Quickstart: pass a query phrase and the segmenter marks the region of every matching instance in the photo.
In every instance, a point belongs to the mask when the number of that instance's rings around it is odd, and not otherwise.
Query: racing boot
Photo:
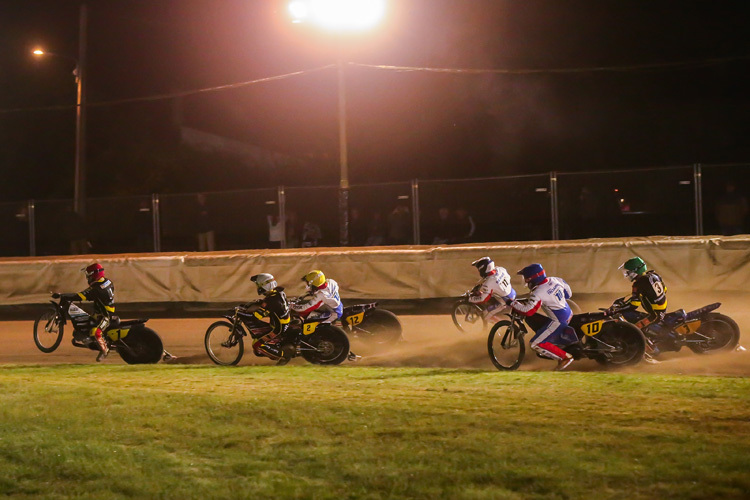
[[[96,359],[97,362],[99,362],[103,359],[106,358],[109,353],[109,349],[107,345],[106,341],[103,336],[101,328],[96,327],[94,333],[95,339],[100,351]]]
[[[559,360],[558,363],[557,368],[556,366],[555,371],[562,371],[566,369],[574,360],[574,358],[569,354],[567,354],[567,356]]]
[[[273,360],[279,360],[282,356],[283,352],[281,348],[276,344],[266,343],[259,344],[257,348],[259,352]]]

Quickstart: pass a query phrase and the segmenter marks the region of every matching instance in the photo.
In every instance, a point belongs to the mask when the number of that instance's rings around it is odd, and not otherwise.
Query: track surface
[[[356,363],[364,365],[387,366],[442,367],[494,370],[486,351],[486,335],[469,335],[457,333],[448,315],[401,316],[404,329],[404,341],[394,348],[379,352],[368,352],[364,346],[352,342],[352,350],[363,357]],[[33,321],[0,321],[0,335],[3,340],[0,364],[17,364],[94,363],[96,352],[73,347],[70,342],[70,332],[66,330],[62,345],[53,353],[45,354],[38,351],[32,340]],[[743,352],[735,351],[699,356],[684,348],[680,353],[666,353],[658,365],[641,364],[626,370],[647,373],[669,373],[744,376],[750,375],[750,350]],[[168,351],[179,358],[173,362],[183,364],[211,364],[202,344],[206,328],[218,318],[192,318],[188,319],[152,319],[147,325],[160,334]],[[719,311],[734,318],[743,333],[740,344],[750,343],[750,313],[745,309],[746,301],[729,297],[719,297],[724,300]],[[543,360],[528,352],[520,370],[551,370],[555,365],[554,361]],[[246,352],[240,365],[267,365],[273,362]],[[579,361],[570,366],[569,370],[588,371],[602,370],[595,362]],[[677,303],[671,296],[671,300],[688,310],[707,304],[708,300],[685,300]],[[607,305],[606,300],[595,304],[578,302],[583,310],[595,310],[597,306]],[[123,364],[122,360],[114,353],[103,364]],[[295,359],[292,363],[303,364],[305,360]]]

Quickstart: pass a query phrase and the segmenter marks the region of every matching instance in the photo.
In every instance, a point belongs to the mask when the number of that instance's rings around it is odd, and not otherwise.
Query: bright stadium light
[[[362,31],[374,27],[384,18],[386,9],[386,0],[291,0],[288,5],[289,13],[294,23],[308,23],[324,29],[341,33]]]

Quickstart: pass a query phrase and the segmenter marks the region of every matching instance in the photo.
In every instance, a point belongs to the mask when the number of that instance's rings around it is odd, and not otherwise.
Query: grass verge
[[[579,498],[747,498],[750,493],[750,379],[736,378],[541,372],[506,373],[439,369],[299,366],[228,368],[208,366],[74,366],[0,366],[0,495],[15,498]]]

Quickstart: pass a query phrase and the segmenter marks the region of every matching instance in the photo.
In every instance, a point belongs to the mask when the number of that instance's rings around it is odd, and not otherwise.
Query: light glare
[[[328,30],[343,32],[349,32],[365,30],[373,27],[381,21],[384,16],[386,7],[386,0],[293,0],[287,5],[294,23],[307,22]]]

